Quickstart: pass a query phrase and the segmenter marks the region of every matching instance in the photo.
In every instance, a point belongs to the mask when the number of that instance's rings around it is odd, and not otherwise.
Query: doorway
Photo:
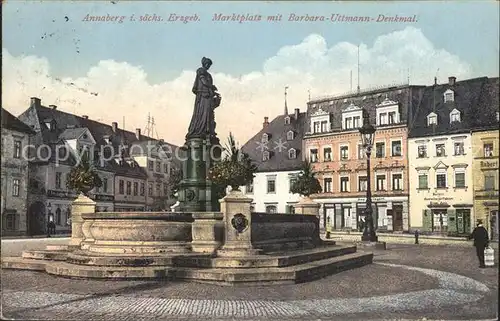
[[[490,212],[490,235],[491,240],[499,241],[499,224],[498,222],[499,218],[499,214],[498,216],[499,211],[497,210],[495,210]]]
[[[392,217],[393,231],[403,231],[403,208],[402,204],[394,204],[393,207],[392,213]]]
[[[462,209],[456,211],[457,228],[457,232],[458,234],[467,235],[471,233],[471,218],[470,209]]]
[[[447,232],[447,211],[444,209],[434,209],[433,211],[432,209],[433,217],[432,215],[433,222],[432,227],[433,225],[433,232],[443,233]]]
[[[38,201],[34,203],[29,207],[28,216],[28,231],[29,235],[41,235],[46,233],[46,222],[45,207],[44,203]]]

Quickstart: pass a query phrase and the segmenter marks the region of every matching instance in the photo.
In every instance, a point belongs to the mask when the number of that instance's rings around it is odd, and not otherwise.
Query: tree
[[[321,192],[322,190],[320,183],[315,177],[315,173],[312,168],[309,162],[305,161],[302,166],[301,171],[298,178],[294,183],[291,188],[291,192],[295,194],[299,194],[308,197],[309,195]]]
[[[227,155],[219,162],[215,163],[213,167],[209,170],[208,177],[214,184],[224,187],[231,186],[233,191],[239,190],[239,187],[247,184],[253,181],[254,175],[257,169],[248,155],[249,154],[244,153],[238,145],[232,133],[230,133],[227,144],[224,149]]]
[[[80,162],[76,166],[72,168],[69,174],[66,184],[69,189],[75,190],[78,194],[82,193],[88,197],[88,194],[93,188],[102,186],[102,181],[94,167],[90,162],[85,153]]]

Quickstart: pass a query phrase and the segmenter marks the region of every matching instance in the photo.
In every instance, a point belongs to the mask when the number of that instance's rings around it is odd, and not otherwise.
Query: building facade
[[[489,89],[491,80],[485,77],[458,81],[453,77],[449,77],[447,84],[435,84],[426,88],[419,106],[412,116],[412,125],[409,129],[409,140],[410,212],[411,227],[422,231],[452,235],[466,235],[470,233],[479,217],[474,199],[478,172],[474,167],[473,159],[477,156],[478,142],[474,140],[471,134],[475,129],[480,128],[495,119],[494,109],[498,110],[498,103],[492,108],[492,94]],[[498,85],[496,91],[498,96]]]
[[[321,205],[321,223],[323,227],[330,225],[332,229],[340,230],[347,229],[361,230],[363,226],[366,204],[367,179],[366,154],[362,144],[359,129],[363,124],[363,109],[367,111],[371,123],[376,129],[371,157],[371,184],[374,220],[377,230],[394,231],[409,231],[408,198],[407,127],[409,111],[417,104],[422,87],[412,86],[395,86],[397,87],[369,90],[354,94],[313,100],[308,103],[308,125],[309,129],[304,138],[304,146],[306,156],[313,165],[322,186],[323,192],[310,196]]]
[[[29,137],[34,134],[33,130],[7,111],[2,108],[1,113],[1,122],[2,120],[1,135],[1,195],[2,235],[26,235],[28,231],[27,211],[28,199],[29,165],[27,158],[23,156],[23,151],[29,143]]]
[[[290,188],[300,172],[302,165],[302,141],[306,114],[295,108],[294,114],[289,114],[285,106],[285,112],[269,122],[268,117],[264,118],[263,128],[256,135],[243,145],[242,150],[250,156],[257,168],[253,183],[241,188],[253,201],[253,211],[257,212],[278,213],[294,213],[294,204],[298,203],[301,196],[290,192]]]
[[[118,122],[113,122],[110,126],[90,119],[85,115],[79,116],[61,111],[55,105],[43,106],[39,98],[32,97],[30,107],[18,118],[34,130],[36,134],[31,137],[29,150],[30,156],[30,172],[33,178],[30,183],[29,203],[28,214],[32,229],[31,234],[45,233],[47,220],[52,219],[56,222],[56,231],[59,233],[70,232],[71,203],[77,196],[74,191],[67,188],[66,183],[68,175],[72,167],[79,163],[85,156],[98,173],[104,184],[100,187],[96,187],[88,194],[96,203],[96,211],[107,212],[118,210],[144,210],[146,206],[145,195],[127,195],[127,184],[131,184],[132,192],[136,182],[141,186],[139,182],[145,182],[146,174],[130,155],[130,146],[153,139],[146,136],[136,137],[136,133],[131,132],[118,128]],[[124,181],[124,193],[120,194],[120,180]]]

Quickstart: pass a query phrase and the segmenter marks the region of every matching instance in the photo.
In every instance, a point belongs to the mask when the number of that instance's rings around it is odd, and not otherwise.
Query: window
[[[327,193],[331,193],[332,191],[332,178],[325,178],[324,181],[324,185],[323,192]]]
[[[419,174],[418,189],[428,189],[428,175],[423,173],[421,174]]]
[[[402,145],[401,141],[393,141],[392,144],[392,156],[401,156],[402,154],[402,150],[401,145]]]
[[[273,178],[269,178],[268,176],[267,183],[267,193],[275,193],[276,191],[276,182],[274,176]]]
[[[157,183],[156,186],[156,196],[161,196],[161,187],[162,187],[161,183]]]
[[[140,188],[140,196],[144,196],[145,194],[145,183],[142,183],[141,181]]]
[[[461,121],[460,112],[457,110],[455,110],[450,113],[450,123],[456,122],[460,122]]]
[[[164,173],[168,174],[169,173],[168,168],[168,164],[166,163],[162,165],[165,165],[163,166],[164,168]]]
[[[56,211],[56,225],[61,225],[62,221],[61,213],[61,209],[59,208],[57,208]]]
[[[318,150],[316,149],[311,149],[310,152],[310,162],[317,162],[318,160]]]
[[[161,172],[161,164],[158,160],[156,163],[156,172]]]
[[[464,148],[464,142],[455,142],[454,145],[454,155],[465,155]]]
[[[385,143],[383,142],[378,142],[380,143],[376,143],[376,158],[384,158],[385,156]]]
[[[345,129],[352,129],[353,127],[353,121],[352,117],[348,117],[346,118],[345,119]]]
[[[379,125],[386,125],[387,123],[387,113],[383,113],[379,114]]]
[[[133,187],[133,195],[136,196],[138,195],[138,189],[139,185],[138,182],[134,182]]]
[[[289,192],[291,192],[293,186],[296,182],[297,181],[297,177],[293,176],[292,176],[290,177],[289,178]]]
[[[340,191],[343,192],[348,192],[349,190],[349,177],[341,177],[340,180]]]
[[[326,147],[323,149],[324,153],[324,161],[332,161],[332,151],[330,147]]]
[[[268,134],[264,133],[262,136],[261,142],[262,141],[263,143],[267,143],[268,141]]]
[[[17,140],[15,140],[14,143],[14,158],[21,158],[21,141]]]
[[[249,183],[246,186],[246,193],[251,194],[253,193],[254,185],[253,187],[253,182]]]
[[[377,175],[376,178],[376,190],[379,191],[385,191],[386,189],[386,179],[385,175]]]
[[[293,131],[289,131],[288,133],[287,131],[287,140],[293,140],[294,138],[294,133]]]
[[[427,116],[427,120],[428,126],[432,125],[436,125],[437,123],[437,115],[433,113],[432,113]]]
[[[6,229],[9,230],[15,230],[16,228],[16,215],[11,213],[6,215]]]
[[[153,195],[153,185],[152,183],[148,183],[148,197],[154,196]]]
[[[388,124],[395,124],[396,122],[396,112],[389,112],[388,115]]]
[[[60,146],[58,150],[58,155],[61,160],[64,160],[66,158],[67,154],[66,146]]]
[[[286,125],[290,124],[290,117],[288,116],[286,116],[284,120]]]
[[[277,209],[275,205],[266,205],[266,213],[273,214],[277,213]]]
[[[106,193],[108,192],[108,180],[107,178],[103,178],[102,180],[103,186],[102,184],[103,192]]]
[[[152,171],[154,167],[153,161],[151,160],[149,160],[148,163],[148,170]]]
[[[61,189],[61,185],[62,173],[60,172],[56,172],[55,179],[55,188],[57,189]]]
[[[493,157],[493,144],[491,143],[486,143],[484,144],[483,145],[484,153],[484,157]]]
[[[484,175],[484,189],[488,191],[493,190],[495,190],[495,182],[496,180],[494,172],[486,172]]]
[[[129,181],[127,181],[126,193],[127,195],[131,195],[132,191],[131,192],[132,187],[131,189],[132,183]]]
[[[341,146],[340,150],[341,154],[341,160],[348,160],[349,157],[348,146]]]
[[[419,145],[421,146],[418,146],[418,158],[426,158],[427,156],[427,146],[423,145]]]
[[[314,122],[314,133],[319,133],[320,131],[320,122]]]
[[[360,122],[361,117],[360,116],[357,116],[353,117],[353,126],[354,128],[358,128],[361,127],[361,120]]]
[[[455,188],[461,188],[465,187],[465,172],[455,172]]]
[[[446,156],[445,149],[445,144],[436,144],[436,156],[439,157],[444,157]]]
[[[327,132],[328,130],[327,125],[327,121],[322,121],[321,124],[321,132]]]
[[[366,154],[365,153],[365,149],[364,149],[362,144],[358,144],[358,159],[364,159]]]
[[[293,205],[286,205],[286,213],[289,214],[295,214],[295,206]]]
[[[262,160],[265,161],[269,160],[269,157],[270,155],[268,151],[264,151],[262,156]]]
[[[454,95],[453,91],[449,90],[450,91],[445,92],[444,97],[444,102],[450,102],[454,100]]]
[[[295,159],[296,157],[296,150],[292,148],[290,150],[289,148],[288,155],[290,159]]]
[[[13,184],[12,195],[17,197],[18,196],[20,195],[20,180],[18,179],[13,179]]]
[[[367,177],[365,176],[360,176],[358,179],[358,191],[361,192],[367,191]]]
[[[446,179],[447,175],[446,172],[438,172],[436,175],[436,187],[439,188],[445,188],[447,187],[446,183]]]
[[[392,177],[392,190],[400,191],[403,190],[402,174],[393,174]]]
[[[123,180],[119,180],[119,194],[122,194],[123,196],[124,192],[124,182]]]

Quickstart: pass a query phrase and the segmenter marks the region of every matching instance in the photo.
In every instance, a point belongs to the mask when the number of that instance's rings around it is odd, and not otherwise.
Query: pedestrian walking
[[[477,227],[476,227],[468,238],[469,240],[474,239],[474,245],[476,248],[476,253],[479,260],[480,265],[478,266],[481,268],[485,268],[485,260],[484,253],[485,249],[489,244],[489,238],[487,230],[486,230],[482,224],[482,221],[478,221]]]

